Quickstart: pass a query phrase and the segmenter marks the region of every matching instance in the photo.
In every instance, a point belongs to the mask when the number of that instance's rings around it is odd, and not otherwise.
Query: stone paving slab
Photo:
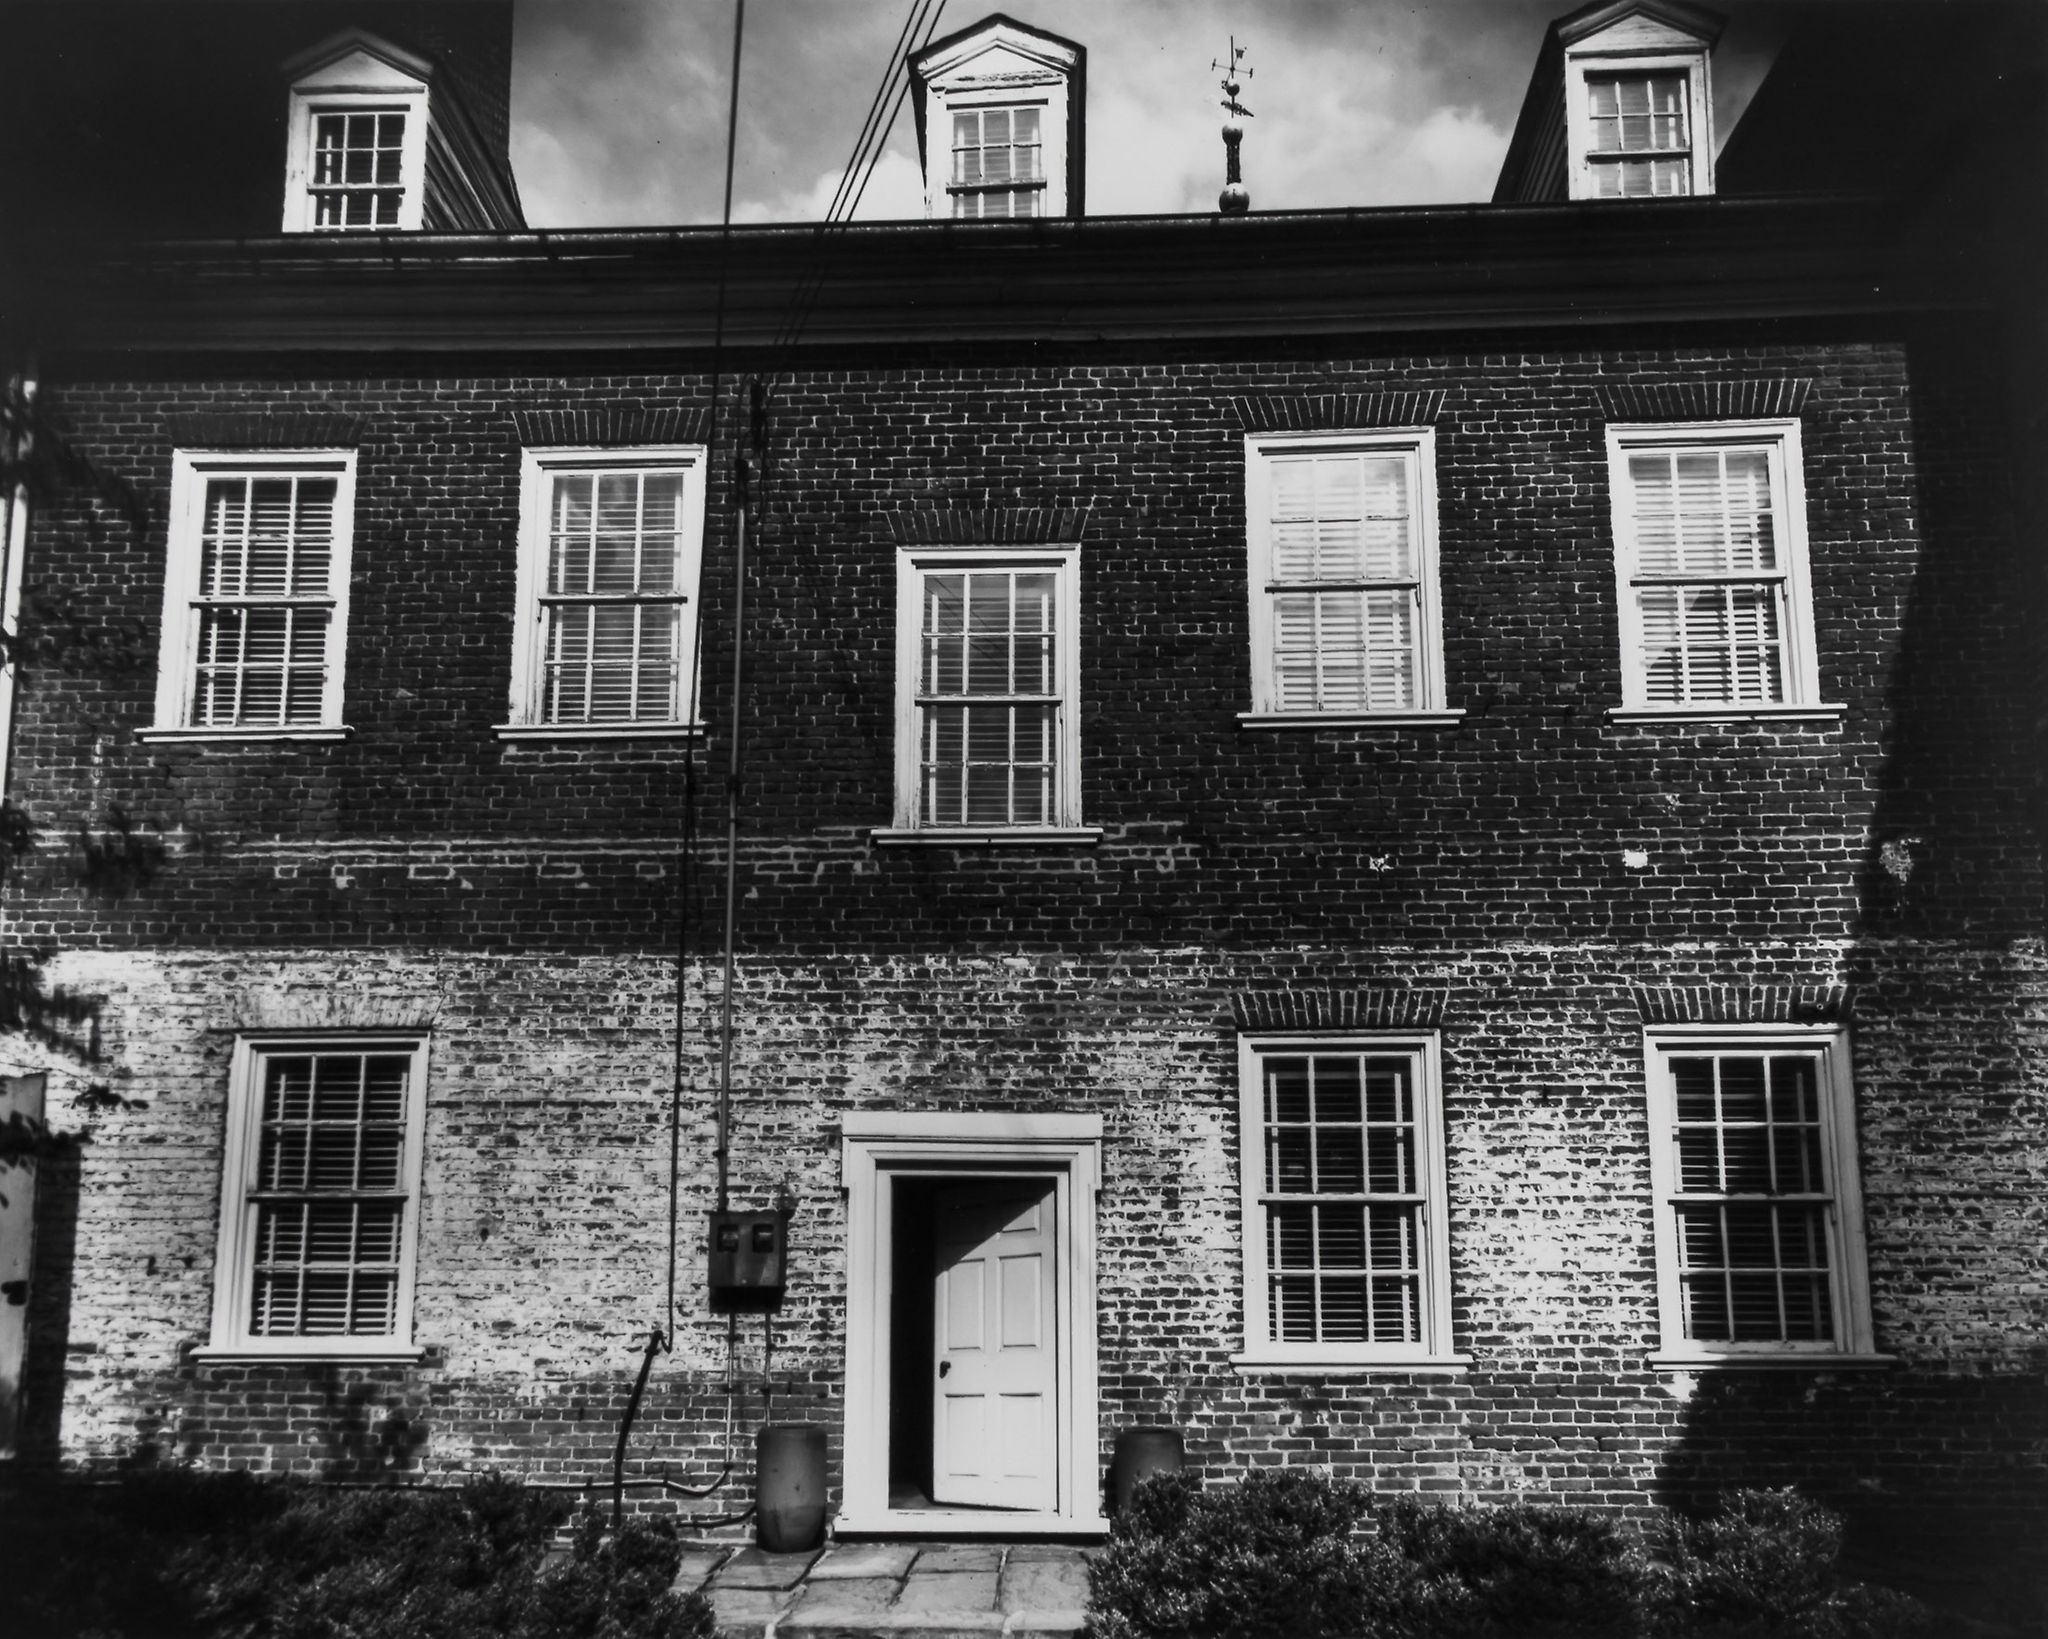
[[[677,1574],[672,1585],[675,1592],[685,1593],[699,1589],[730,1556],[734,1550],[720,1547],[691,1547],[684,1551]]]
[[[678,1590],[700,1585],[711,1601],[725,1639],[1006,1639],[1013,1634],[1059,1639],[1084,1631],[1089,1549],[1055,1544],[887,1542],[841,1543],[803,1554],[768,1554],[756,1547],[733,1548],[712,1541],[690,1545],[675,1583]]]
[[[1087,1565],[1083,1558],[1060,1559],[1022,1558],[1013,1554],[1003,1567],[1000,1604],[1006,1611],[1026,1611],[1078,1609],[1086,1605],[1088,1588]]]
[[[906,1543],[859,1543],[831,1546],[809,1572],[808,1582],[858,1578],[887,1577],[900,1580],[907,1574],[919,1551],[917,1545]]]
[[[998,1573],[993,1567],[987,1570],[925,1571],[922,1557],[903,1587],[895,1608],[902,1611],[959,1612],[998,1612],[997,1595]]]
[[[995,1572],[1002,1562],[1003,1550],[999,1544],[941,1544],[927,1547],[918,1555],[913,1573],[981,1571]]]
[[[712,1605],[722,1639],[757,1639],[783,1616],[796,1597],[793,1592],[740,1589],[722,1589],[714,1585],[705,1590]]]
[[[725,1589],[766,1591],[780,1591],[797,1587],[820,1555],[820,1550],[794,1554],[770,1554],[757,1547],[747,1547],[738,1552],[715,1575],[712,1585]]]
[[[812,1624],[868,1616],[887,1611],[896,1600],[901,1585],[896,1579],[883,1577],[832,1581],[806,1585],[791,1613]]]

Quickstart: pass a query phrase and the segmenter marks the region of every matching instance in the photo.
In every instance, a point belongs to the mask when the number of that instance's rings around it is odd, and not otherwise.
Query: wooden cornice
[[[1184,217],[454,235],[318,236],[139,246],[16,263],[9,339],[49,352],[455,352],[734,347],[834,346],[1292,336],[1775,318],[1983,306],[1981,249],[1964,240],[1917,244],[1875,200],[1714,199]]]

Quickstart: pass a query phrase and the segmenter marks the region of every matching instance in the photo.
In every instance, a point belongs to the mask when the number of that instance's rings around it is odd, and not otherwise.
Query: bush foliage
[[[674,1531],[666,1522],[630,1521],[614,1536],[594,1512],[577,1520],[568,1556],[548,1556],[548,1544],[572,1511],[567,1501],[494,1478],[457,1488],[344,1491],[230,1475],[138,1474],[108,1488],[61,1484],[20,1488],[0,1498],[0,1628],[13,1639],[537,1639],[714,1639],[715,1627],[706,1601],[670,1591],[681,1557]]]
[[[1932,1612],[1901,1595],[1848,1583],[1837,1572],[1842,1522],[1829,1511],[1790,1492],[1730,1492],[1709,1518],[1668,1520],[1650,1550],[1619,1522],[1588,1510],[1528,1504],[1492,1509],[1462,1508],[1404,1498],[1376,1508],[1366,1487],[1310,1470],[1266,1469],[1228,1487],[1205,1489],[1189,1474],[1162,1476],[1142,1484],[1091,1571],[1091,1618],[1096,1639],[1657,1639],[1917,1639],[1934,1631]]]

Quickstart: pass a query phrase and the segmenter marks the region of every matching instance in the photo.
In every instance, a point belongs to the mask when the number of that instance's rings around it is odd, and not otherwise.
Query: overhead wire
[[[622,1416],[614,1454],[612,1481],[613,1527],[618,1528],[623,1510],[624,1464],[631,1432],[657,1353],[674,1352],[680,1228],[681,1107],[685,1075],[684,1030],[691,934],[690,907],[695,890],[697,849],[696,750],[694,739],[684,740],[682,832],[678,840],[674,969],[665,1288],[660,1322],[650,1331],[634,1386]],[[717,446],[741,66],[744,37],[745,0],[735,0],[716,311],[705,435],[707,484]],[[700,1490],[662,1481],[664,1490],[695,1496],[708,1495],[723,1485],[733,1470],[731,1401],[735,1393],[736,1328],[727,1326],[727,1434],[723,1464],[717,1477]],[[690,667],[685,723],[696,724],[700,708],[701,666]],[[700,584],[692,613],[691,657],[700,655],[704,626],[704,600]],[[720,1205],[724,1205],[725,1135],[722,1125],[719,1137]]]

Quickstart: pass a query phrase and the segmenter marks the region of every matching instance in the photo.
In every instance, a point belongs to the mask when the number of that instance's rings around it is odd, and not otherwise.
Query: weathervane
[[[1243,81],[1252,77],[1253,69],[1241,66],[1247,48],[1238,46],[1232,35],[1227,59],[1212,60],[1212,70],[1222,69],[1224,76],[1220,83],[1226,95],[1222,105],[1232,118],[1221,128],[1227,163],[1226,185],[1219,196],[1219,210],[1224,214],[1243,214],[1249,211],[1250,195],[1242,182],[1240,156],[1243,128],[1237,121],[1253,117],[1252,112],[1238,101]]]

